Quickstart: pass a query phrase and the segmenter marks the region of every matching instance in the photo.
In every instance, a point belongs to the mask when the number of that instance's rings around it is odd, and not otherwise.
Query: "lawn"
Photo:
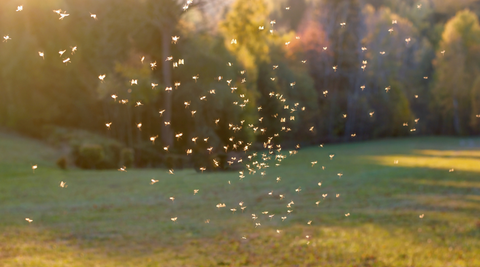
[[[56,150],[36,141],[8,134],[0,134],[0,266],[284,266],[480,266],[480,139],[435,137],[396,139],[302,148],[295,155],[282,150],[287,157],[280,162],[268,161],[269,166],[241,179],[238,172],[197,173],[193,170],[175,170],[173,175],[162,169],[129,169],[125,171],[85,171],[74,169],[63,171],[54,166],[59,154]],[[260,153],[253,161],[263,162]],[[63,180],[67,187],[59,187]],[[152,185],[151,179],[159,180]]]

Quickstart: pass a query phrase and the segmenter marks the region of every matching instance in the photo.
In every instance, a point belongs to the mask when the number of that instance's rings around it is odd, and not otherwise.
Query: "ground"
[[[0,134],[0,266],[257,266],[480,266],[480,139],[435,137],[407,138],[301,148],[296,155],[290,155],[277,166],[273,163],[267,168],[240,180],[238,172],[220,173],[197,173],[192,170],[175,170],[173,175],[162,169],[147,169],[120,171],[59,170],[54,164],[59,152],[43,143],[9,134]],[[219,203],[225,203],[225,208],[216,208]],[[239,201],[246,207],[242,213]],[[59,187],[63,180],[67,187]],[[151,179],[159,180],[151,185]],[[253,221],[252,214],[259,218]],[[39,167],[32,171],[32,165]]]

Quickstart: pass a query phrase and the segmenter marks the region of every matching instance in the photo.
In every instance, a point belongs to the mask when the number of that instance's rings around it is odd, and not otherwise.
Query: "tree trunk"
[[[127,127],[127,143],[128,147],[132,147],[133,145],[133,140],[132,133],[133,135],[132,128],[132,124],[133,124],[136,122],[132,121],[131,110],[131,104],[126,104],[127,120],[126,129]]]
[[[459,114],[458,106],[458,102],[455,96],[453,99],[453,122],[454,130],[456,135],[460,135],[461,133],[460,121]]]
[[[162,57],[163,55],[162,63],[163,79],[166,87],[173,87],[172,80],[172,65],[170,61],[165,60],[171,53],[170,49],[171,41],[170,42],[171,35],[171,31],[166,27],[161,28],[162,36]],[[165,122],[171,122],[172,112],[172,91],[165,91],[163,95],[164,97],[164,105],[163,122],[161,134],[161,138],[164,146],[168,146],[173,149],[173,133],[171,125],[165,125]]]
[[[354,132],[356,116],[356,113],[358,109],[356,106],[358,101],[358,96],[359,92],[358,91],[360,87],[359,82],[360,76],[359,78],[360,73],[356,73],[349,76],[349,86],[354,87],[353,92],[347,92],[347,119],[345,125],[344,141],[349,141],[351,136]]]

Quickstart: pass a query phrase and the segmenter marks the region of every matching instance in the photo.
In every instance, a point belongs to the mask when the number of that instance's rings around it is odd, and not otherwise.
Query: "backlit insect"
[[[59,20],[61,20],[66,17],[70,16],[70,14],[67,14],[65,10],[64,12],[59,14],[60,16]]]

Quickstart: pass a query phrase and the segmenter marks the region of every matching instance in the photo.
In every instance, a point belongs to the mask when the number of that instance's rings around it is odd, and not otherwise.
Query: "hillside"
[[[5,174],[6,170],[9,170],[18,172],[22,170],[32,171],[32,166],[37,165],[43,168],[54,168],[56,160],[61,154],[58,150],[40,141],[26,137],[23,137],[13,133],[0,132],[0,173]]]

